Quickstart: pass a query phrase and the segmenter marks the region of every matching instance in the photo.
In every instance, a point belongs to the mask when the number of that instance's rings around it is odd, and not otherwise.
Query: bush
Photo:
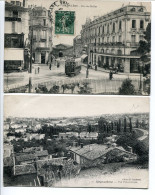
[[[119,95],[135,95],[136,91],[135,93],[135,89],[134,85],[133,85],[131,80],[129,79],[127,79],[123,81],[122,85],[119,89]]]

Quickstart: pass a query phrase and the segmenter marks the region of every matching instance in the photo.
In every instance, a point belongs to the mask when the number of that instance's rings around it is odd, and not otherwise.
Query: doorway
[[[46,53],[41,53],[41,64],[45,64],[45,59]]]

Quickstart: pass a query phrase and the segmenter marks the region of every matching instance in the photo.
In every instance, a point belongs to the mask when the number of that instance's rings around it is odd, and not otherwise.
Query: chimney
[[[83,143],[80,144],[81,148],[83,148]]]
[[[92,151],[92,147],[93,146],[89,145],[89,150]]]

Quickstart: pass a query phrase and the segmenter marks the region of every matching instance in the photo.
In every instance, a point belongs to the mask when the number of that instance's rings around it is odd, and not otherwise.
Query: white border
[[[139,193],[140,195],[147,194],[152,195],[150,194],[155,194],[155,140],[155,118],[154,120],[155,112],[155,75],[154,77],[155,71],[155,65],[154,67],[155,59],[155,26],[155,1],[152,1],[152,22],[151,20],[152,28],[152,57],[151,55],[152,61],[152,68],[151,73],[152,77],[151,78],[152,82],[151,91],[151,102],[150,123],[150,157],[149,178],[149,188],[148,190],[138,189],[118,189],[96,188],[77,188],[79,189],[71,188],[36,188],[30,187],[32,188],[24,187],[20,188],[14,187],[2,187],[2,168],[3,170],[2,164],[3,160],[2,155],[3,152],[2,147],[3,139],[2,141],[3,121],[3,66],[4,46],[3,48],[4,42],[4,1],[0,0],[0,95],[1,103],[0,110],[1,138],[1,152],[1,167],[0,171],[1,175],[0,182],[2,188],[1,189],[1,194],[4,195],[20,195],[35,194],[39,195],[46,194],[66,194],[70,195],[77,194],[77,195],[81,194],[86,193],[90,195],[96,193],[105,193],[119,195],[126,195],[137,194]]]

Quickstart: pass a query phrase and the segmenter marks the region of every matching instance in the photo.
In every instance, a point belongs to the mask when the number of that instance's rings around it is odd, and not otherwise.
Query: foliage
[[[145,55],[143,54],[149,53],[151,49],[151,23],[149,23],[147,27],[145,32],[144,33],[144,39],[146,39],[142,41],[142,39],[139,43],[139,46],[137,50],[143,57]]]
[[[79,87],[80,90],[77,92],[80,94],[90,94],[92,92],[92,88],[89,87],[89,82],[82,82],[84,83],[80,86]]]
[[[147,162],[148,161],[149,149],[146,145],[145,142],[141,141],[138,141],[137,139],[137,135],[134,133],[128,133],[128,134],[126,133],[125,135],[121,135],[118,139],[116,143],[117,144],[125,148],[126,150],[128,147],[129,146],[133,148],[133,152],[137,154],[138,156],[138,160],[137,162],[142,164]]]
[[[135,93],[135,88],[133,84],[132,85],[132,80],[130,79],[125,79],[122,84],[122,85],[119,89],[119,95],[135,95],[136,91]]]
[[[59,93],[59,89],[60,87],[56,85],[54,85],[49,91],[49,93],[54,94],[58,94]]]

